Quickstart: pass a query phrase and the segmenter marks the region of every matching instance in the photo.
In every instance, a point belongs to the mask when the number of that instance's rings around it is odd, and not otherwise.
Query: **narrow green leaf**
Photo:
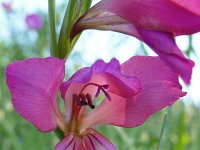
[[[157,150],[159,150],[162,137],[164,129],[166,123],[167,113],[165,113],[164,116],[163,122],[160,135],[159,142],[157,148]]]

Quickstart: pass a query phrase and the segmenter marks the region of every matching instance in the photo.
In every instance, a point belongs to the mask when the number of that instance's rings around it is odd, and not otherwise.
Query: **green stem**
[[[157,150],[159,150],[162,137],[164,130],[165,125],[167,116],[167,113],[165,113],[164,116],[162,127],[160,135],[159,142],[157,148]]]
[[[48,0],[48,8],[49,18],[50,36],[50,48],[51,56],[53,56],[58,57],[58,53],[57,40],[55,26],[55,0]]]
[[[76,39],[73,40],[70,38],[73,27],[75,23],[81,15],[85,13],[90,7],[92,1],[90,0],[69,0],[68,4],[64,17],[61,28],[60,33],[60,35],[58,41],[58,46],[60,59],[61,58],[67,59],[69,56],[75,44],[80,36],[79,34],[76,38]]]
[[[70,35],[72,27],[73,16],[75,11],[76,1],[72,0],[70,0],[68,3],[68,4],[64,17],[61,28],[60,33],[59,39],[58,42],[59,52],[59,56],[62,58],[68,57],[71,51],[70,39]]]
[[[48,6],[49,22],[49,26],[50,30],[49,28],[50,36],[50,48],[51,56],[58,57],[59,57],[57,43],[57,39],[55,27],[55,0],[48,0]],[[54,132],[57,136],[59,139],[63,139],[64,138],[64,134],[58,127]]]

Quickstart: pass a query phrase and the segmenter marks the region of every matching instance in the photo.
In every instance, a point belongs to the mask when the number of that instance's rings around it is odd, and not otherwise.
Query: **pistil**
[[[94,83],[89,83],[85,85],[84,85],[81,90],[79,94],[75,93],[72,96],[72,114],[70,126],[70,130],[74,132],[79,133],[79,127],[81,123],[78,121],[82,121],[79,119],[81,113],[80,112],[84,109],[86,109],[82,107],[84,106],[88,106],[92,109],[96,108],[95,107],[94,103],[93,105],[92,95],[90,93],[86,93],[85,95],[86,88],[89,86],[93,86],[97,87],[97,91],[96,92],[95,97],[98,97],[101,91],[102,92],[103,92],[105,96],[108,100],[111,100],[111,98],[109,94],[107,93],[106,89],[110,88],[109,87],[109,85],[101,85]]]

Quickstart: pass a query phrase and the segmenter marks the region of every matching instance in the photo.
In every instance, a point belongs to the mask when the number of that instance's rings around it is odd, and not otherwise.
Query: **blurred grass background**
[[[49,51],[47,13],[46,11],[39,11],[39,14],[42,16],[44,23],[43,27],[39,30],[30,30],[24,23],[24,18],[27,12],[17,9],[13,10],[13,12],[7,12],[1,8],[1,15],[0,22],[3,22],[6,28],[0,27],[0,34],[0,150],[49,150],[53,149],[58,140],[54,133],[41,133],[25,120],[16,113],[13,108],[10,95],[5,84],[5,77],[4,72],[7,65],[16,60],[21,60],[30,57],[44,57],[49,56]],[[98,130],[117,146],[118,150],[156,150],[160,140],[160,150],[200,150],[200,110],[198,105],[193,103],[193,97],[187,97],[184,101],[180,100],[172,107],[167,108],[155,114],[146,122],[142,125],[138,127],[130,129],[126,129],[117,127],[109,126],[98,127]],[[68,77],[77,69],[90,64],[96,59],[96,55],[90,60],[81,48],[84,47],[84,41],[79,43],[79,45],[75,47],[75,51],[71,55],[70,59],[67,63],[66,73]],[[116,49],[120,48],[127,41],[132,37],[124,36],[117,34],[112,34],[122,37],[115,40],[113,47]],[[186,56],[195,56],[197,52],[193,47],[192,36],[188,37],[189,45],[185,51]],[[57,25],[59,30],[61,17],[63,16],[59,12],[64,12],[65,5],[58,6],[57,10],[59,10],[57,14]],[[139,51],[130,52],[133,54],[148,54],[148,51],[144,45],[139,43]],[[111,50],[104,53],[106,59],[115,56],[115,51]],[[88,32],[82,40],[91,38],[93,32]],[[164,126],[163,125],[163,120],[166,113],[167,117]],[[164,128],[161,140],[160,137],[162,126],[165,127]],[[100,52],[93,50],[97,55],[103,59],[102,57],[97,54]],[[96,47],[100,47],[99,43],[96,43]]]

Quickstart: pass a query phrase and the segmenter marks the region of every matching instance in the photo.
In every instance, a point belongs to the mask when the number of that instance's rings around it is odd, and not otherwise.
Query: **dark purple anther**
[[[109,85],[107,84],[103,85],[102,84],[102,88],[107,89],[109,88]]]
[[[87,93],[86,95],[87,101],[88,99],[88,104],[91,109],[94,109],[95,107],[92,103],[92,99],[91,95]]]
[[[81,100],[81,102],[80,100],[81,105],[87,105],[88,104],[86,100],[87,100],[84,94],[82,93],[80,93],[79,96]]]

